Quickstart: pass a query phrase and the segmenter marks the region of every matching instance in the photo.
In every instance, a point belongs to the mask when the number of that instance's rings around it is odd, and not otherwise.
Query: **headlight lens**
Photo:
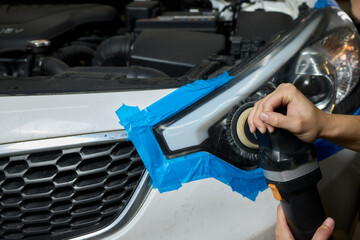
[[[329,25],[334,24],[331,31],[327,32],[324,37],[302,50],[295,61],[290,75],[293,83],[300,90],[319,108],[328,112],[333,108],[333,104],[339,104],[344,98],[350,94],[359,81],[360,73],[360,65],[359,36],[349,17],[343,12],[339,10],[337,19],[333,17]]]
[[[353,32],[348,29],[340,29],[322,39],[319,43],[329,52],[333,59],[330,60],[336,69],[336,82],[337,86],[336,91],[336,100],[335,104],[338,104],[340,102],[351,92],[358,82],[360,77],[359,70],[360,65],[359,56],[359,43],[357,33]]]
[[[326,100],[329,95],[329,93],[333,91],[333,88],[331,80],[325,76],[309,75],[300,75],[295,78],[294,83],[294,84],[297,88],[302,90],[302,93],[308,97],[310,101],[317,105],[321,103],[326,102]]]

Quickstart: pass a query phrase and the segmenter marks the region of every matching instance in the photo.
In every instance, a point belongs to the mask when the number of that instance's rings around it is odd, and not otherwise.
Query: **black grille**
[[[122,211],[128,202],[144,173],[145,169],[131,142],[121,142],[67,149],[62,149],[46,152],[39,152],[23,155],[18,155],[0,158],[0,182],[1,186],[0,195],[0,222],[1,226],[0,233],[1,239],[61,239],[78,236],[87,233],[93,232],[102,228],[112,222]]]

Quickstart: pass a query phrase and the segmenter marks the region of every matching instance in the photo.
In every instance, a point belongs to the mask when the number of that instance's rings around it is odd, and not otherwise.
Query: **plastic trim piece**
[[[60,148],[77,147],[90,145],[95,143],[98,144],[104,144],[113,142],[119,140],[126,140],[127,136],[126,132],[123,130],[121,131],[105,132],[64,137],[47,139],[30,141],[14,143],[0,145],[0,157],[7,155],[24,154],[36,152],[40,150],[49,151]]]
[[[139,184],[129,202],[125,208],[121,213],[111,224],[104,228],[96,232],[81,236],[73,239],[74,240],[90,239],[95,240],[102,238],[107,237],[119,230],[127,224],[134,216],[138,211],[146,198],[149,194],[151,190],[150,178],[148,172],[146,171],[143,176]]]

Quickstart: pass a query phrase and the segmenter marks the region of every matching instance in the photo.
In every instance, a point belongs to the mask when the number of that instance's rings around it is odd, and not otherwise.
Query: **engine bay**
[[[51,4],[52,3],[26,4],[0,4],[0,77],[7,81],[25,79],[45,79],[70,84],[77,79],[88,78],[95,78],[99,80],[117,79],[134,84],[131,79],[178,79],[160,81],[162,85],[177,86],[199,78],[203,79],[222,71],[240,61],[245,61],[260,49],[271,42],[277,35],[286,29],[299,14],[308,8],[306,4],[295,1],[288,1],[209,1],[181,0],[183,1],[140,1],[116,3],[109,1],[101,4],[91,3]],[[282,4],[286,11],[271,9],[274,4]],[[291,14],[287,12],[292,7],[295,13]],[[79,86],[77,91],[87,91]],[[31,87],[36,87],[36,81]]]

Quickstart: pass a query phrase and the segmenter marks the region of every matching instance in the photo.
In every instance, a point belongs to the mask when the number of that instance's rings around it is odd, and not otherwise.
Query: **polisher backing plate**
[[[242,112],[238,118],[236,125],[236,128],[237,136],[242,144],[243,144],[247,147],[253,149],[258,149],[259,147],[259,145],[254,143],[248,139],[246,134],[245,131],[245,127],[247,123],[247,120],[253,107],[251,107]]]

